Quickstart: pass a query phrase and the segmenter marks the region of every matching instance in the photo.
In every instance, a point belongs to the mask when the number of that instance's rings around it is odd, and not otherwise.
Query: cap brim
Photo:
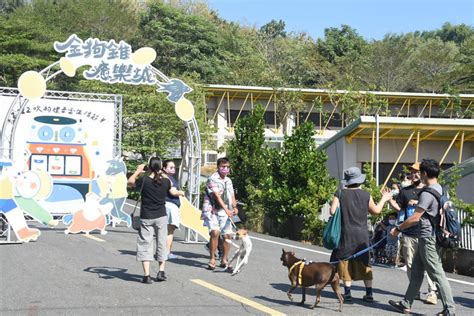
[[[346,180],[342,180],[341,183],[346,186],[354,184],[362,184],[364,183],[366,178],[365,174],[362,174],[362,175],[356,178],[351,179],[347,181]]]

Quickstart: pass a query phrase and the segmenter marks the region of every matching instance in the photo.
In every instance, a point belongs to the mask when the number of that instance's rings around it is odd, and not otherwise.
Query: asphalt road
[[[329,286],[323,290],[321,302],[314,311],[309,308],[315,301],[315,288],[308,289],[306,305],[301,306],[296,303],[301,299],[301,289],[295,291],[295,303],[289,301],[286,294],[289,287],[286,267],[281,266],[280,257],[282,248],[294,250],[298,257],[316,261],[329,261],[329,252],[322,248],[283,239],[252,233],[253,250],[249,263],[240,274],[233,276],[226,272],[206,270],[208,256],[202,244],[188,244],[183,242],[183,230],[176,234],[173,252],[181,257],[167,262],[166,271],[169,281],[147,285],[140,283],[142,276],[141,266],[135,259],[136,232],[125,227],[109,227],[107,235],[93,234],[65,235],[63,226],[52,229],[39,227],[43,232],[38,241],[25,244],[0,245],[0,263],[1,267],[0,286],[0,315],[76,315],[155,314],[178,315],[222,315],[286,314],[290,315],[335,314],[339,303]],[[388,303],[389,299],[400,300],[408,285],[406,272],[398,269],[375,266],[374,271],[374,303],[366,303],[361,299],[365,292],[362,281],[353,284],[353,303],[343,305],[343,315],[395,315]],[[474,278],[448,274],[456,305],[458,315],[474,315]],[[426,305],[421,301],[415,301],[413,311],[422,314],[432,315],[442,310],[441,302],[437,306]],[[153,264],[152,275],[156,275],[157,265]],[[426,291],[426,285],[421,289]]]

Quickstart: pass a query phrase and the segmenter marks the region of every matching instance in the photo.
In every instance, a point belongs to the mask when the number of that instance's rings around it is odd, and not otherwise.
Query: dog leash
[[[384,236],[383,238],[376,243],[354,254],[346,258],[340,259],[336,261],[328,262],[331,264],[336,264],[342,261],[345,261],[353,259],[371,250],[377,246],[389,236]]]

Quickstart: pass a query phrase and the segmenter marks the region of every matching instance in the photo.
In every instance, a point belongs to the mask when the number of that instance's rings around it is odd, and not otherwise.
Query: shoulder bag
[[[323,244],[325,248],[331,250],[339,248],[341,236],[341,195],[342,191],[340,191],[338,196],[339,204],[334,214],[330,217],[328,222],[325,227],[323,233]]]

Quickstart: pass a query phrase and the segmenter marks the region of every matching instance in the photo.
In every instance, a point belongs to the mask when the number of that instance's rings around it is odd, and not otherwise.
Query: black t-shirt
[[[419,194],[423,188],[417,188],[413,185],[411,185],[402,189],[399,194],[396,200],[397,203],[401,208],[400,212],[404,212],[405,216],[405,221],[409,215],[407,209],[408,203],[410,200],[414,200],[419,201]],[[418,237],[420,230],[420,225],[419,223],[407,229],[403,230],[403,234],[412,237]]]
[[[139,190],[142,188],[141,197],[141,205],[140,218],[145,219],[153,219],[158,218],[163,216],[167,216],[165,205],[165,199],[169,190],[170,190],[171,186],[169,179],[163,178],[161,179],[161,183],[156,183],[153,179],[148,176],[144,176],[136,180],[136,189]]]

